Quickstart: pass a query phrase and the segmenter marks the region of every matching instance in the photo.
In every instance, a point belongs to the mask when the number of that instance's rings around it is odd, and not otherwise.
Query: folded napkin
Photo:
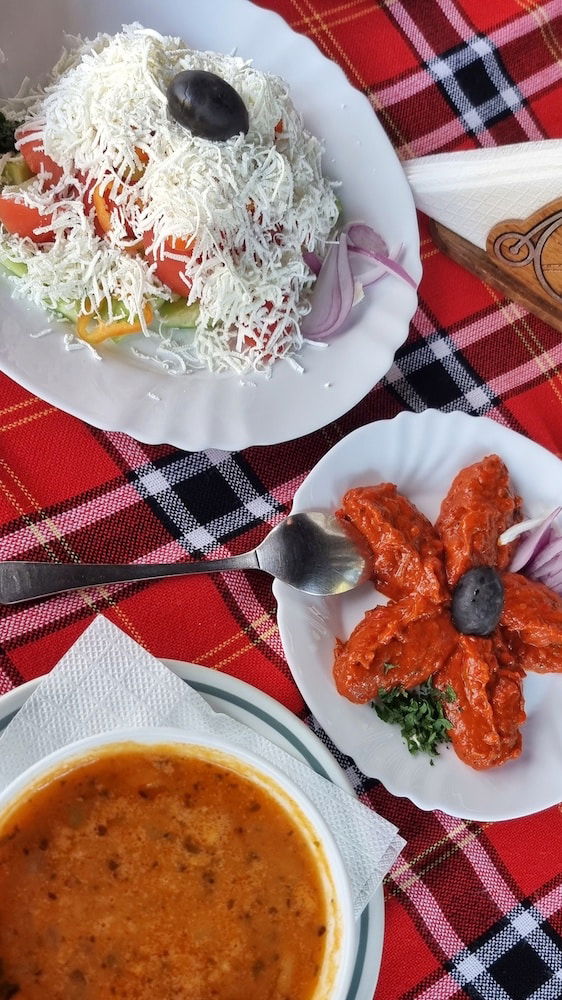
[[[540,208],[562,195],[562,139],[548,140],[430,155],[408,161],[403,166],[414,195],[416,206],[427,215],[484,250],[489,231],[496,223],[511,219],[524,219]]]
[[[356,916],[361,913],[404,845],[394,826],[357,801],[355,797],[318,775],[313,770],[244,725],[212,709],[197,692],[105,618],[98,617],[37,688],[0,737],[0,789],[45,755],[80,738],[124,727],[177,727],[194,736],[218,736],[266,760],[285,773],[307,796],[321,813],[337,843],[349,876]]]

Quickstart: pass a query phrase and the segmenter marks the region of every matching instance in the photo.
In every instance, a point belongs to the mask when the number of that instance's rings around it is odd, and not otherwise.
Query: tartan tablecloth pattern
[[[0,375],[0,557],[72,561],[181,561],[190,556],[221,556],[253,547],[289,509],[296,488],[316,461],[343,436],[366,422],[429,406],[492,416],[560,454],[562,447],[562,342],[559,334],[444,258],[436,249],[420,219],[424,273],[410,335],[385,379],[350,413],[313,435],[268,449],[255,448],[237,454],[215,451],[193,453],[142,445],[123,434],[102,432],[62,413]],[[424,813],[407,801],[393,798],[378,782],[368,780],[334,750],[362,798],[398,825],[409,844],[386,880],[386,936],[377,1000],[548,1000],[562,996],[562,818],[559,807],[519,821],[491,824],[465,822],[440,813]],[[368,96],[401,159],[434,152],[562,136],[562,0],[263,0],[343,67],[351,82]],[[217,577],[102,588],[0,611],[0,693],[49,670],[95,615],[101,611],[156,655],[193,661],[233,674],[262,688],[314,725],[289,674],[280,643],[269,579],[258,574],[227,574]]]

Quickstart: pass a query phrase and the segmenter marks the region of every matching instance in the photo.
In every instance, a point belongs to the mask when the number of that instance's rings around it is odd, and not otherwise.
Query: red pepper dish
[[[336,640],[333,674],[338,691],[353,702],[366,703],[397,685],[408,690],[430,679],[439,691],[454,690],[455,700],[444,700],[444,710],[452,726],[448,735],[459,758],[477,770],[489,768],[521,755],[521,724],[526,720],[521,683],[526,671],[550,672],[562,670],[562,599],[548,587],[508,570],[517,541],[500,546],[499,535],[521,519],[521,502],[510,486],[508,469],[497,455],[491,455],[459,472],[444,499],[435,526],[391,484],[354,488],[345,494],[339,516],[352,522],[370,542],[374,557],[373,583],[390,601],[367,612],[347,641]],[[486,636],[462,633],[455,625],[450,610],[456,586],[466,572],[477,567],[491,567],[499,574],[503,588],[503,605],[497,626]]]

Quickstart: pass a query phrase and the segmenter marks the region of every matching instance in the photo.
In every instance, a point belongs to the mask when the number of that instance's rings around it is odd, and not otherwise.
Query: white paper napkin
[[[485,249],[488,232],[496,223],[510,219],[523,219],[546,204],[562,195],[562,139],[554,139],[431,155],[411,160],[403,164],[417,208],[477,246]]]
[[[0,737],[0,789],[45,755],[80,738],[122,727],[163,726],[178,727],[194,735],[217,735],[267,760],[285,773],[307,796],[320,811],[336,840],[349,876],[356,915],[361,913],[404,845],[394,826],[360,803],[351,795],[315,773],[312,769],[239,722],[213,710],[200,695],[114,625],[101,616],[96,619],[38,687]]]

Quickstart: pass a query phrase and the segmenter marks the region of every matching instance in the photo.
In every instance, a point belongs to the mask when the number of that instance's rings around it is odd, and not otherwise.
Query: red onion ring
[[[343,326],[352,308],[355,289],[353,276],[351,271],[346,234],[342,233],[336,245],[331,245],[317,278],[312,308],[301,324],[301,330],[304,336],[313,339],[325,339]]]
[[[301,325],[302,334],[309,339],[324,339],[340,331],[348,317],[354,303],[357,284],[361,290],[388,274],[393,275],[416,289],[416,283],[397,260],[403,251],[401,247],[396,259],[391,257],[387,246],[381,235],[365,223],[348,223],[341,231],[337,243],[331,245],[323,262],[315,253],[305,251],[302,256],[310,268],[317,276],[310,313],[305,317]]]
[[[526,530],[523,522],[513,528],[519,528],[517,535],[521,534],[525,535],[517,549],[510,565],[510,571],[518,572],[531,566],[534,558],[538,556],[546,547],[550,543],[557,537],[552,530],[552,524],[562,510],[562,507],[557,507],[538,524]],[[516,531],[511,531],[512,538]]]
[[[505,532],[506,542],[520,535],[524,535],[508,569],[513,572],[522,572],[528,577],[544,584],[556,592],[562,593],[562,536],[555,533],[553,526],[555,520],[562,511],[562,507],[557,507],[541,521],[531,520],[528,527],[524,521]]]

